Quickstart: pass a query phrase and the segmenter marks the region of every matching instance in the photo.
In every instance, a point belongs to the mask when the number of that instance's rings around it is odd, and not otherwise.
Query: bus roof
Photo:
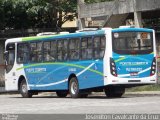
[[[100,35],[104,35],[105,33],[105,29],[109,29],[108,28],[106,28],[104,29],[92,31],[87,31],[75,33],[65,34],[50,35],[48,36],[35,36],[29,37],[15,38],[9,39],[5,42],[7,43],[10,42],[14,42],[29,41],[43,40],[42,41],[53,39],[62,39],[71,38],[82,37],[87,36],[98,35],[96,36]],[[153,29],[141,28],[114,28],[116,29],[112,29],[112,32],[123,32],[128,31],[133,32],[131,31],[136,32],[134,31],[143,32],[153,32]],[[111,31],[111,27],[110,29]]]
[[[123,32],[127,31],[132,32],[153,32],[153,29],[143,28],[137,28],[129,27],[127,28],[120,28],[112,29],[112,32]]]
[[[30,41],[39,40],[43,40],[46,41],[44,40],[54,39],[58,39],[73,38],[86,36],[99,35],[104,35],[105,33],[105,31],[103,30],[96,30],[98,31],[93,31],[83,32],[75,33],[65,34],[61,34],[46,36],[40,36],[26,37],[22,38],[22,41]]]

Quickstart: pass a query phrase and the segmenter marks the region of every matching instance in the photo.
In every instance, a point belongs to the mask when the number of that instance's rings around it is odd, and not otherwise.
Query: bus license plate
[[[138,72],[130,72],[130,76],[137,76],[138,74]]]

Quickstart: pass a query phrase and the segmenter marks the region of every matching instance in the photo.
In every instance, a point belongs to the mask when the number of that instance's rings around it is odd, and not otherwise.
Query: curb
[[[151,95],[160,95],[160,91],[140,91],[136,92],[127,92],[124,94],[128,94],[126,95],[131,94],[131,95],[134,94],[143,94],[141,95],[145,94],[148,95],[146,94]]]

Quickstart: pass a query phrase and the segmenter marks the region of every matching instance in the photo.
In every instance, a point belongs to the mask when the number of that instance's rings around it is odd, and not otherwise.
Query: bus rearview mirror
[[[8,65],[7,61],[9,52],[7,51],[4,52],[5,65]]]

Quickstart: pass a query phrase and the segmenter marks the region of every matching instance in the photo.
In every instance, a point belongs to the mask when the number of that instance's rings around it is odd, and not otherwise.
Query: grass
[[[148,85],[136,87],[130,88],[126,90],[129,92],[136,92],[141,91],[139,92],[144,91],[160,91],[160,84],[156,84],[158,85]]]

